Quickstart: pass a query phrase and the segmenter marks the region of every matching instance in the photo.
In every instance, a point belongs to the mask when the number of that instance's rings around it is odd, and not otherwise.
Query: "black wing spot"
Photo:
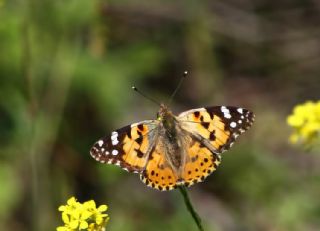
[[[142,158],[144,155],[145,154],[138,149],[135,149],[136,153],[137,151],[137,156],[140,158]]]
[[[209,138],[211,141],[215,141],[216,140],[215,131],[214,131],[210,133],[210,137]]]
[[[144,131],[144,128],[143,124],[140,124],[137,126],[140,131]]]
[[[143,138],[144,137],[140,136],[134,141],[137,142],[140,146],[142,144]]]
[[[208,122],[202,122],[201,124],[204,128],[208,129],[210,125],[210,123]]]
[[[193,162],[194,162],[198,159],[198,155],[197,155],[191,158],[192,163]]]
[[[211,111],[208,112],[208,114],[210,115],[211,121],[214,117],[214,113]]]
[[[128,129],[126,133],[126,134],[130,140],[132,138],[131,133],[131,129]]]

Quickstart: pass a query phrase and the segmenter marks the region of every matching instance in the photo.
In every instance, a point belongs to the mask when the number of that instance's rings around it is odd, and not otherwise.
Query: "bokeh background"
[[[184,70],[190,73],[173,102],[172,109],[176,113],[193,108],[211,105],[232,105],[245,107],[255,111],[256,121],[252,129],[242,136],[230,151],[224,154],[222,165],[203,183],[197,184],[189,189],[193,203],[203,220],[206,230],[220,231],[265,230],[271,231],[320,230],[320,153],[289,145],[288,138],[291,131],[286,122],[286,118],[296,104],[320,98],[320,2],[316,0],[246,0],[204,1],[89,0],[0,0],[0,211],[0,230],[53,230],[62,223],[57,207],[74,195],[81,201],[93,199],[99,204],[107,204],[110,217],[107,230],[117,231],[168,230],[176,231],[180,230],[193,231],[196,227],[188,212],[178,191],[160,192],[147,187],[139,181],[138,175],[130,174],[115,166],[100,164],[90,157],[89,150],[96,140],[116,129],[136,121],[155,118],[158,107],[132,91],[130,86],[135,85],[146,94],[165,102],[175,88]]]

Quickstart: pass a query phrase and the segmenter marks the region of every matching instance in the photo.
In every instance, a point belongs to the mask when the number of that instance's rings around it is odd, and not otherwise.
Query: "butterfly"
[[[126,171],[140,174],[140,179],[148,186],[163,191],[174,189],[181,185],[190,186],[195,183],[203,181],[206,177],[216,170],[221,161],[221,153],[229,149],[233,144],[238,136],[250,128],[254,120],[254,114],[250,111],[246,109],[238,107],[217,106],[188,110],[176,116],[172,113],[166,105],[161,104],[157,119],[153,120],[146,120],[126,126],[113,132],[97,141],[93,146],[90,151],[91,156],[96,160],[102,163],[111,164],[119,166]]]

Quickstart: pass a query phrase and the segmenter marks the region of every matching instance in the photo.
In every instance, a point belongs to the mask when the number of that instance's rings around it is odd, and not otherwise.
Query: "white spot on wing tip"
[[[117,138],[118,138],[118,133],[114,131],[114,133],[113,131],[111,137],[112,145],[117,145],[119,142]]]
[[[225,118],[230,119],[231,118],[231,114],[228,113],[224,114],[224,116]]]
[[[235,128],[237,124],[235,123],[237,122],[231,122],[230,125],[230,127]]]
[[[100,147],[102,146],[104,142],[101,140],[100,141],[99,139],[98,144]]]
[[[112,155],[117,155],[118,153],[118,151],[116,150],[112,150]]]
[[[112,145],[114,145],[114,146],[118,144],[120,142],[116,139],[118,138],[116,138],[112,140]]]
[[[224,115],[225,118],[230,119],[232,117],[230,113],[230,111],[227,107],[223,106],[221,106],[221,111]]]
[[[242,108],[238,108],[237,111],[241,114],[243,114],[243,109]]]

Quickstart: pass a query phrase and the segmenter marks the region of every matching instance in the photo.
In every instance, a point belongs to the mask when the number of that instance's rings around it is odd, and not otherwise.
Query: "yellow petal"
[[[59,206],[58,211],[65,211],[66,210],[66,206],[62,205],[63,206]]]
[[[74,220],[69,223],[70,228],[75,229],[79,226],[79,224],[78,220]]]
[[[56,231],[71,231],[68,227],[62,226],[58,227],[57,226]]]
[[[77,202],[75,198],[76,197],[71,197],[67,202],[68,205],[75,205]]]
[[[97,216],[96,219],[96,224],[100,225],[103,221],[103,218],[101,216]]]
[[[287,118],[287,122],[290,126],[295,127],[299,127],[303,125],[304,121],[305,120],[301,117],[295,115],[291,115]]]
[[[71,214],[71,216],[75,219],[79,219],[81,214],[81,210],[79,209],[75,210],[73,210]]]
[[[82,221],[80,224],[79,229],[81,230],[82,229],[86,229],[88,227],[88,223],[86,221]]]
[[[86,208],[91,209],[95,209],[96,207],[95,201],[93,200],[91,200],[86,202],[85,201],[84,205]]]
[[[92,217],[92,212],[87,211],[83,211],[81,215],[81,219],[85,220],[89,218],[91,215]]]
[[[102,205],[98,207],[98,211],[101,212],[103,212],[107,210],[107,206],[106,205]]]
[[[69,215],[66,213],[62,213],[62,219],[65,224],[68,224],[70,222]]]

